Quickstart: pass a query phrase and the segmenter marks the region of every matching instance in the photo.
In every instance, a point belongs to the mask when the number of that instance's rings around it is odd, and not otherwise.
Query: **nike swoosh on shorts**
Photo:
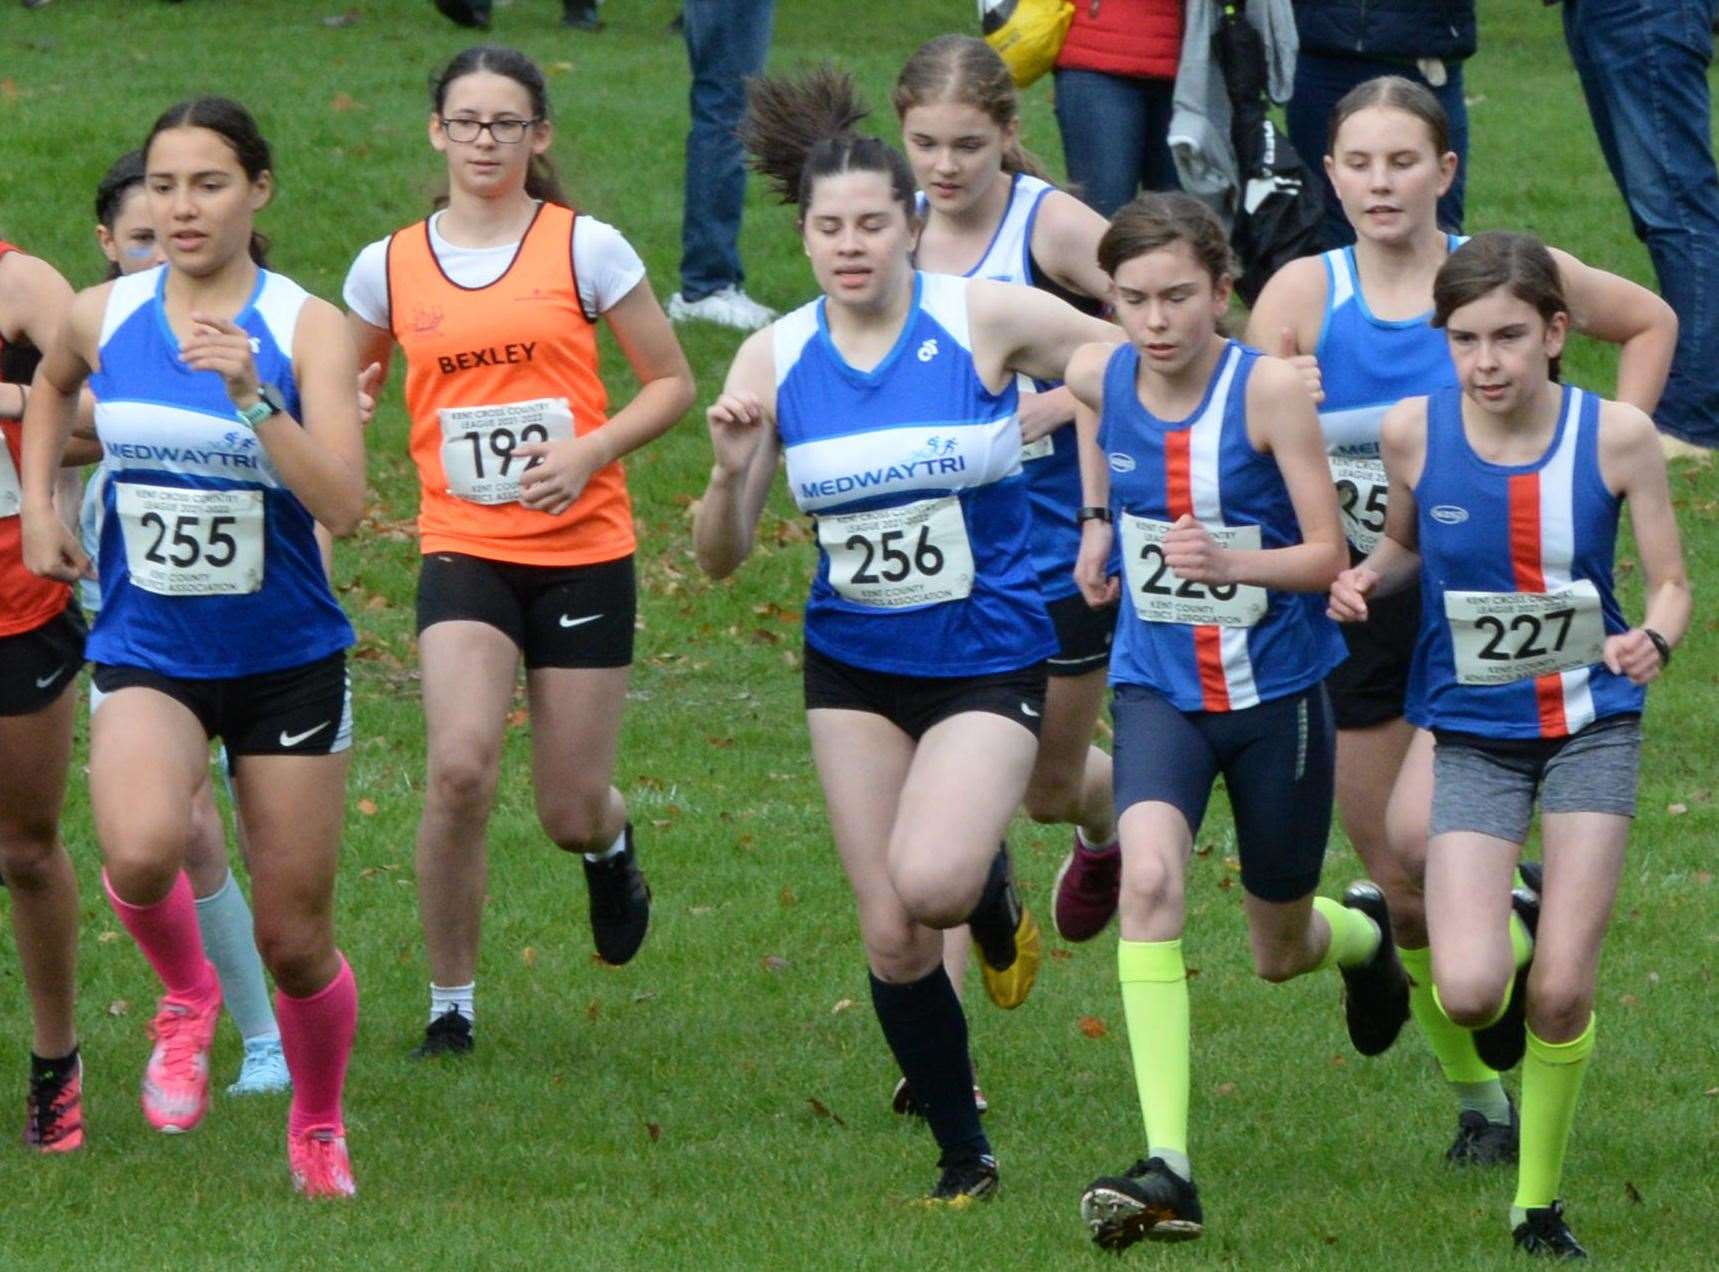
[[[604,616],[600,613],[576,618],[564,614],[560,616],[559,625],[563,628],[573,628],[599,619]]]
[[[46,677],[35,679],[35,685],[37,689],[45,689],[54,683],[66,669],[66,665],[62,664]]]
[[[279,744],[283,747],[289,748],[294,747],[306,740],[328,726],[330,722],[325,721],[304,732],[294,735],[289,735],[284,729],[279,736]]]

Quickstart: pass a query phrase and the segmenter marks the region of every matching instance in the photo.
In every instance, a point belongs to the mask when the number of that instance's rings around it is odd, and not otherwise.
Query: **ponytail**
[[[917,217],[913,176],[904,156],[887,142],[855,131],[855,126],[869,114],[850,74],[826,62],[794,76],[752,79],[747,85],[748,106],[739,133],[754,170],[764,176],[781,202],[805,209],[817,178],[849,171],[877,172],[889,178],[893,198],[902,206],[910,222]]]

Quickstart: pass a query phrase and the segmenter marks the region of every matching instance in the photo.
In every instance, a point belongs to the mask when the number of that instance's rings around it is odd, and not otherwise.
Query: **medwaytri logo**
[[[801,497],[810,500],[822,499],[872,489],[882,489],[894,484],[909,484],[935,477],[952,476],[966,471],[967,459],[959,453],[959,441],[953,436],[934,434],[899,461],[857,472],[800,484]]]

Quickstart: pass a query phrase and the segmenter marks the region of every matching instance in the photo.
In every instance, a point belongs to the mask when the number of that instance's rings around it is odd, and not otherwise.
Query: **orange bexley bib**
[[[386,253],[391,330],[407,357],[405,397],[411,419],[410,450],[422,483],[419,523],[422,552],[449,551],[518,564],[556,566],[602,563],[628,556],[635,547],[630,501],[619,461],[596,471],[576,501],[557,517],[518,504],[518,479],[527,465],[511,452],[525,442],[562,440],[587,434],[606,421],[607,394],[599,374],[595,325],[581,308],[571,249],[575,214],[564,206],[541,204],[506,272],[489,286],[467,289],[447,279],[432,251],[427,220],[393,234]]]

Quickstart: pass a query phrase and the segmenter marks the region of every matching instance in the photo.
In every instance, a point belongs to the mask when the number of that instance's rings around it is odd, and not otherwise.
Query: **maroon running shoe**
[[[1119,843],[1097,851],[1086,847],[1076,833],[1073,848],[1059,870],[1054,887],[1053,919],[1058,935],[1068,942],[1084,942],[1098,935],[1109,923],[1117,909],[1120,879],[1121,855]]]

